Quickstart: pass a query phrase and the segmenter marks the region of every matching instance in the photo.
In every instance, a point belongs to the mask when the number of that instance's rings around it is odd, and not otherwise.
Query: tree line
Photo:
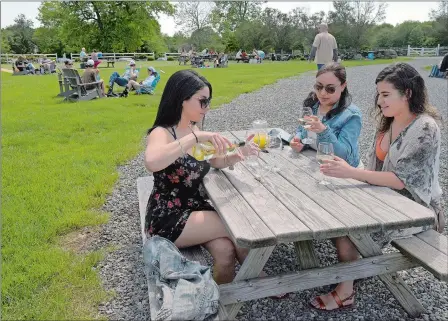
[[[415,47],[434,47],[438,44],[448,46],[448,0],[439,1],[437,9],[431,11],[427,22],[406,21],[395,26],[384,22],[387,3],[368,1],[333,1],[333,9],[327,13],[323,12],[310,13],[304,8],[299,6],[286,14],[276,9],[262,6],[265,1],[226,1],[204,2],[181,2],[174,4],[164,1],[131,2],[125,1],[104,2],[100,1],[47,1],[40,4],[38,17],[41,27],[34,28],[33,23],[22,14],[17,17],[14,24],[2,29],[2,52],[27,53],[35,51],[52,53],[77,52],[83,47],[102,50],[104,52],[176,52],[180,49],[190,50],[192,46],[197,50],[208,48],[217,51],[235,52],[241,48],[248,50],[255,48],[270,52],[290,51],[294,50],[309,51],[319,24],[323,22],[327,23],[331,32],[337,39],[339,48],[361,50],[406,47],[408,44]],[[161,13],[173,17],[180,30],[172,36],[162,34],[158,20]]]

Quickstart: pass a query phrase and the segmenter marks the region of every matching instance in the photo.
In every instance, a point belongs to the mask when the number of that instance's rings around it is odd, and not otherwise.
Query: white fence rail
[[[410,44],[409,46],[408,44],[407,56],[439,56],[440,50],[440,43],[437,47],[433,48],[423,48],[425,47],[419,48],[411,48]]]
[[[6,63],[11,63],[20,56],[24,56],[25,58],[33,60],[33,62],[37,62],[44,56],[45,56],[50,59],[56,60],[57,62],[58,58],[58,57],[57,53],[48,54],[42,53],[44,54],[10,54],[4,53],[6,54],[0,54],[1,60],[2,62],[6,60]]]
[[[150,56],[154,58],[155,60],[155,56],[154,52],[146,53],[139,53],[133,52],[135,53],[102,53],[102,57],[99,57],[99,59],[114,59],[112,60],[117,61],[120,59],[132,58],[133,60],[135,57],[142,56]],[[80,54],[75,53],[71,53],[69,57],[73,60],[77,58],[79,58]]]

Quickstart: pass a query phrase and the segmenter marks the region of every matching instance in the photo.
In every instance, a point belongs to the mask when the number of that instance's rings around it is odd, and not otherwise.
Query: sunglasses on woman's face
[[[200,102],[202,110],[203,109],[205,109],[209,107],[211,102],[211,99],[209,98],[201,98],[197,100]]]
[[[324,86],[320,84],[316,84],[315,83],[314,88],[316,91],[316,92],[320,92],[323,88],[329,94],[334,94],[336,90],[337,86],[332,85],[328,85]]]

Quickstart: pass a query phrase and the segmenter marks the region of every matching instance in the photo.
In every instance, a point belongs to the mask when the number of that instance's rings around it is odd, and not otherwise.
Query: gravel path
[[[110,221],[102,229],[91,245],[91,250],[111,246],[115,248],[98,267],[104,287],[115,292],[114,299],[99,306],[99,313],[111,320],[149,320],[149,308],[146,281],[144,276],[141,249],[140,223],[136,187],[136,177],[148,175],[143,166],[143,156],[141,153],[137,158],[119,168],[120,178],[103,208],[112,213]],[[266,299],[247,302],[238,315],[238,320],[404,320],[408,319],[407,315],[378,278],[370,278],[357,283],[356,307],[348,310],[328,313],[315,311],[307,306],[309,301],[313,296],[331,291],[329,286],[296,293],[281,301]],[[210,112],[206,119],[205,129],[216,130],[240,130],[248,128],[254,119],[266,119],[271,127],[281,127],[290,132],[296,128],[295,116],[298,108],[314,82],[314,73],[308,73],[300,76],[281,80],[252,93],[241,95],[230,103]],[[422,268],[417,268],[400,273],[406,282],[411,285],[417,297],[429,312],[416,320],[448,320],[448,288],[446,283],[440,282]],[[384,65],[348,68],[349,89],[353,96],[353,102],[360,107],[364,115],[363,128],[360,139],[361,154],[365,155],[371,141],[374,130],[374,124],[368,116],[368,110],[372,104],[374,95],[374,79]],[[437,107],[446,119],[448,119],[448,81],[425,77],[429,73],[421,69],[427,83],[431,103]],[[284,272],[296,270],[293,247],[289,245],[279,245],[266,265],[266,272]],[[328,241],[316,242],[318,254],[323,265],[333,264],[337,261],[334,247]],[[447,141],[448,134],[446,125],[442,132],[443,144],[441,167],[442,186],[448,186]],[[439,61],[433,58],[413,60],[412,64],[419,68]],[[445,209],[448,205],[445,197]],[[385,251],[394,251],[390,247]]]

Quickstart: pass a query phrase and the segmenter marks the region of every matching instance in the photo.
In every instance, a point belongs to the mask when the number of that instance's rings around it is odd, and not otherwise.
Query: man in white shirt
[[[317,66],[318,70],[324,66],[324,65],[333,61],[338,62],[337,44],[336,40],[332,34],[328,33],[328,25],[323,23],[319,25],[319,34],[316,35],[313,43],[311,52],[309,60],[310,61],[315,59]]]

